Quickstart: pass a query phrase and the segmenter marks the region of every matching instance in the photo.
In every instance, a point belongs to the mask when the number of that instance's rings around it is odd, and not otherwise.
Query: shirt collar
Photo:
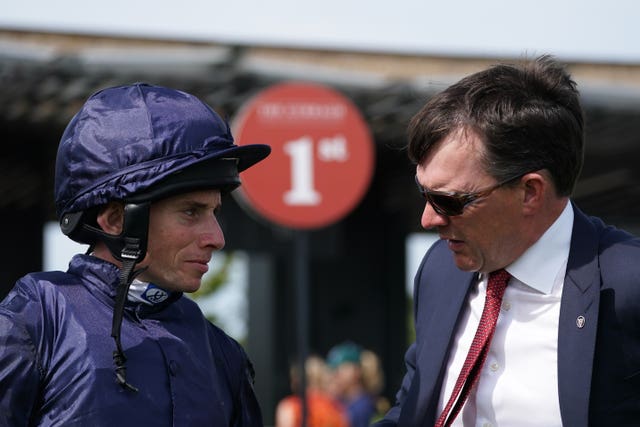
[[[510,265],[506,269],[514,278],[534,289],[545,294],[550,294],[554,285],[556,277],[562,268],[566,268],[570,247],[574,215],[572,204],[568,202],[562,213],[543,235],[516,260]]]
[[[153,305],[161,303],[168,299],[170,297],[171,293],[163,289],[152,283],[146,282],[136,279],[134,279],[129,287],[128,296],[128,300],[134,302],[140,302],[149,305]]]

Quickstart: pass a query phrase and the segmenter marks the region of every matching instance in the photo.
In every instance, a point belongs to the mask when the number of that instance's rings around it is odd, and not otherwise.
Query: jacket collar
[[[119,280],[120,269],[116,265],[91,255],[79,254],[72,257],[69,267],[68,273],[80,277],[83,284],[90,292],[108,306],[113,307]],[[135,302],[127,301],[125,308],[127,310],[131,310],[135,309],[137,313],[143,316],[163,310],[182,296],[182,292],[173,292],[169,297],[160,303],[150,306],[144,305],[139,302]]]

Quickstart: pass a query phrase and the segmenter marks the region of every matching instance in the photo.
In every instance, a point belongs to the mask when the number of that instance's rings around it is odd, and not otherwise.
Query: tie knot
[[[489,275],[487,290],[488,295],[489,294],[502,296],[509,280],[511,276],[506,270],[502,269],[491,272]]]

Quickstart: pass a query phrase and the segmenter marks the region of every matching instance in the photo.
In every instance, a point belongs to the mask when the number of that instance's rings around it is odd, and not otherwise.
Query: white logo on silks
[[[146,289],[142,294],[141,297],[152,304],[156,304],[161,302],[167,299],[169,295],[169,293],[153,284],[149,283]]]

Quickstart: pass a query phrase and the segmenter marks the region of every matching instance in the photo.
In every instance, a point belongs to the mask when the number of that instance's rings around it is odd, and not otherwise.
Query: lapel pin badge
[[[579,315],[576,320],[576,324],[578,328],[582,329],[585,325],[586,320],[584,316],[583,315]]]

